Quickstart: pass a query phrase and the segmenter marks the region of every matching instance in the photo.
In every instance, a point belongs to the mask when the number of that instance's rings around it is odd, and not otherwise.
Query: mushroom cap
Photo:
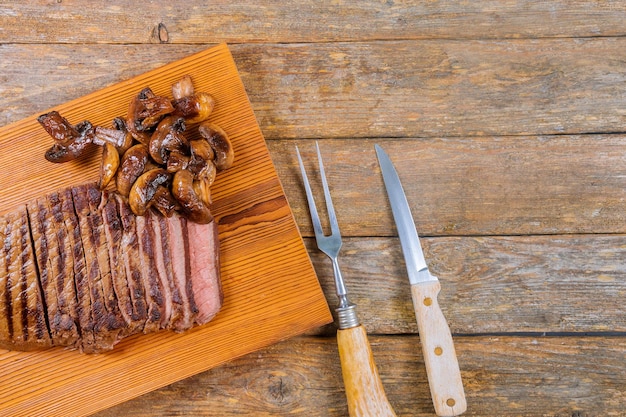
[[[202,137],[205,138],[213,150],[215,155],[213,162],[218,171],[224,170],[232,166],[234,159],[234,151],[231,142],[226,133],[222,128],[215,124],[205,121],[199,125],[199,131]]]
[[[159,186],[166,184],[170,181],[171,175],[165,170],[161,168],[157,168],[148,171],[139,176],[132,186],[129,193],[128,198],[129,204],[133,213],[139,216],[144,215],[149,207],[153,204],[155,195]]]
[[[102,160],[100,170],[100,174],[99,189],[105,189],[115,175],[119,167],[120,161],[119,153],[115,146],[107,141],[104,145],[102,153]]]
[[[170,152],[174,151],[185,152],[188,148],[188,141],[182,133],[185,129],[184,118],[176,118],[172,116],[168,116],[161,121],[152,135],[149,144],[149,153],[153,160],[159,164],[166,164]]]
[[[201,198],[196,192],[194,188],[194,176],[189,170],[178,170],[174,176],[172,182],[171,188],[173,196],[180,204],[184,215],[189,219],[197,223],[205,224],[213,221],[213,217],[208,206],[203,202]]]
[[[122,157],[116,179],[117,191],[124,196],[128,196],[131,188],[134,183],[144,171],[149,159],[149,154],[147,146],[143,144],[136,144],[127,150]]]
[[[188,123],[192,124],[201,122],[207,120],[215,106],[215,100],[213,96],[204,92],[200,92],[195,94],[183,97],[174,101],[173,105],[175,109],[174,114],[184,117]]]

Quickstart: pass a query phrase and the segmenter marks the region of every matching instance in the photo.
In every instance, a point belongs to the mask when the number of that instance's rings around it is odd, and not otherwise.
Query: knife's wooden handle
[[[337,331],[338,348],[340,357],[343,377],[350,417],[395,417],[396,415],[388,401],[376,367],[371,349],[365,329],[361,324],[359,326],[347,329],[341,329]]]
[[[437,299],[441,287],[439,281],[434,280],[411,285],[412,296],[418,325],[419,334],[434,406],[437,416],[456,416],[466,411],[466,401],[458,362],[450,330],[446,320],[439,306]]]

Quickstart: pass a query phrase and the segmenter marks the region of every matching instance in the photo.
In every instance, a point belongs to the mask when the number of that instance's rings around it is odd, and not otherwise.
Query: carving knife
[[[389,157],[379,145],[375,145],[376,152],[398,232],[407,268],[413,302],[431,394],[437,416],[456,416],[466,411],[466,401],[459,367],[449,327],[437,301],[437,297],[441,288],[439,280],[429,272],[404,190],[394,166]]]

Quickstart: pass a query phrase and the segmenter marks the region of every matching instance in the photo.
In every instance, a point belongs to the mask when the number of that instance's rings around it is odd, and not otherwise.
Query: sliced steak
[[[109,262],[112,284],[117,300],[120,313],[126,325],[121,334],[125,336],[139,332],[143,330],[145,319],[145,305],[140,302],[140,306],[133,302],[127,276],[126,267],[124,260],[124,248],[122,245],[123,232],[122,225],[118,212],[118,204],[115,197],[107,193],[103,197],[101,206],[101,210],[109,254]]]
[[[145,216],[147,229],[149,229],[154,257],[154,262],[156,269],[163,301],[162,315],[160,325],[161,330],[170,328],[171,321],[176,319],[176,315],[180,314],[179,309],[175,311],[178,306],[173,303],[173,295],[174,285],[170,259],[171,255],[166,239],[168,238],[166,225],[163,217],[150,209]]]
[[[219,244],[218,231],[216,221],[205,224],[200,224],[192,222],[187,222],[187,238],[189,242],[189,256],[191,272],[190,276],[193,289],[192,293],[197,309],[196,323],[201,325],[207,323],[215,316],[222,306],[223,296],[220,273]]]
[[[165,312],[165,303],[161,281],[157,267],[155,257],[155,245],[150,216],[136,216],[136,230],[139,246],[140,261],[142,270],[142,276],[148,310],[148,316],[144,330],[145,333],[157,331],[161,328],[161,324],[164,318]]]
[[[72,284],[72,290],[69,295],[73,298],[73,303],[75,307],[75,294],[73,290],[73,274],[67,277],[68,270],[66,259],[66,250],[64,246],[60,249],[58,234],[59,229],[65,231],[62,222],[51,221],[54,217],[48,204],[48,200],[44,196],[27,205],[32,235],[39,274],[39,278],[46,305],[52,342],[55,346],[73,346],[77,341],[79,336],[75,321],[76,317],[75,309],[70,310],[64,292],[64,283],[71,280]],[[58,289],[59,282],[63,284]]]
[[[0,217],[0,348],[13,349],[12,336],[13,331],[12,329],[10,291],[7,290],[9,283],[8,262],[11,245],[10,236],[7,240],[7,229],[8,223],[6,217]],[[10,228],[8,232],[10,235]]]
[[[100,203],[99,191],[95,190],[99,196],[91,196],[90,187],[86,186],[72,188],[72,195],[75,211],[78,217],[85,260],[93,326],[94,341],[93,352],[110,350],[119,340],[123,321],[118,309],[113,312],[109,310],[109,304],[114,304],[117,308],[117,301],[114,296],[111,283],[110,288],[106,288],[110,282],[110,271],[108,255],[101,216],[96,210],[92,212],[90,206],[90,199],[96,199],[94,204],[97,208]],[[111,295],[113,298],[112,302],[108,299]]]
[[[122,228],[122,237],[120,247],[121,248],[122,260],[126,274],[127,282],[133,306],[133,320],[141,322],[141,329],[137,329],[145,332],[144,328],[148,317],[148,310],[142,275],[142,268],[140,260],[139,245],[139,241],[136,230],[136,217],[132,212],[129,205],[121,195],[116,193],[112,195],[117,204],[117,210]]]
[[[73,239],[73,231],[68,231],[67,224],[72,222],[65,218],[74,212],[71,200],[62,199],[59,193],[55,192],[45,197],[52,217],[46,220],[48,224],[46,230],[55,233],[58,251],[58,256],[54,262],[57,266],[56,275],[52,277],[55,283],[59,311],[63,320],[57,327],[60,332],[53,341],[54,345],[65,346],[77,346],[80,342],[78,303],[75,284],[75,269]],[[48,234],[48,241],[53,241],[52,237]],[[65,321],[69,316],[72,320]]]
[[[76,307],[80,336],[77,346],[82,352],[89,353],[97,352],[97,349],[94,332],[94,319],[92,315],[92,305],[87,264],[84,252],[83,244],[81,236],[81,229],[79,221],[74,210],[74,203],[71,189],[65,189],[58,194],[63,214],[63,219],[67,234],[73,262],[73,274],[77,300]]]
[[[35,200],[10,213],[0,217],[0,348],[30,350],[56,346],[76,348],[85,353],[95,353],[110,350],[122,337],[141,332],[145,333],[168,329],[179,332],[211,320],[222,306],[222,295],[219,268],[219,248],[216,222],[201,225],[189,222],[178,214],[166,218],[152,211],[139,218],[133,214],[125,198],[116,193],[103,193],[92,185],[66,189]]]
[[[22,207],[7,216],[7,226],[5,230],[5,259],[7,267],[6,291],[5,298],[10,308],[10,321],[11,341],[15,349],[24,350],[32,350],[50,347],[51,341],[46,320],[45,309],[34,257],[26,207]]]
[[[188,262],[189,244],[186,237],[187,229],[187,223],[185,219],[175,213],[172,217],[166,219],[168,228],[169,240],[169,246],[172,254],[171,259],[171,265],[173,274],[174,286],[173,296],[179,298],[181,302],[180,307],[181,307],[179,316],[171,322],[170,328],[177,332],[181,332],[190,328],[193,326],[197,312],[197,308],[193,297],[190,277],[191,271],[190,263]]]

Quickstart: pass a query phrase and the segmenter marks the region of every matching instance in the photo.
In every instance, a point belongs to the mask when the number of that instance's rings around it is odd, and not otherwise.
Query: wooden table
[[[290,203],[331,306],[335,304],[330,262],[316,250],[296,163],[295,144],[312,158],[315,139],[320,142],[345,243],[341,259],[346,283],[368,332],[387,394],[399,416],[434,416],[401,252],[374,153],[373,143],[380,143],[398,165],[431,269],[442,281],[441,304],[453,333],[468,400],[467,416],[626,416],[626,316],[623,304],[626,283],[626,3],[587,1],[400,2],[388,1],[333,2],[327,6],[306,0],[285,8],[286,2],[144,2],[80,2],[57,0],[0,6],[0,121],[3,125],[225,41],[229,44]],[[267,348],[99,413],[99,417],[168,415],[345,416],[347,411],[333,325]]]

